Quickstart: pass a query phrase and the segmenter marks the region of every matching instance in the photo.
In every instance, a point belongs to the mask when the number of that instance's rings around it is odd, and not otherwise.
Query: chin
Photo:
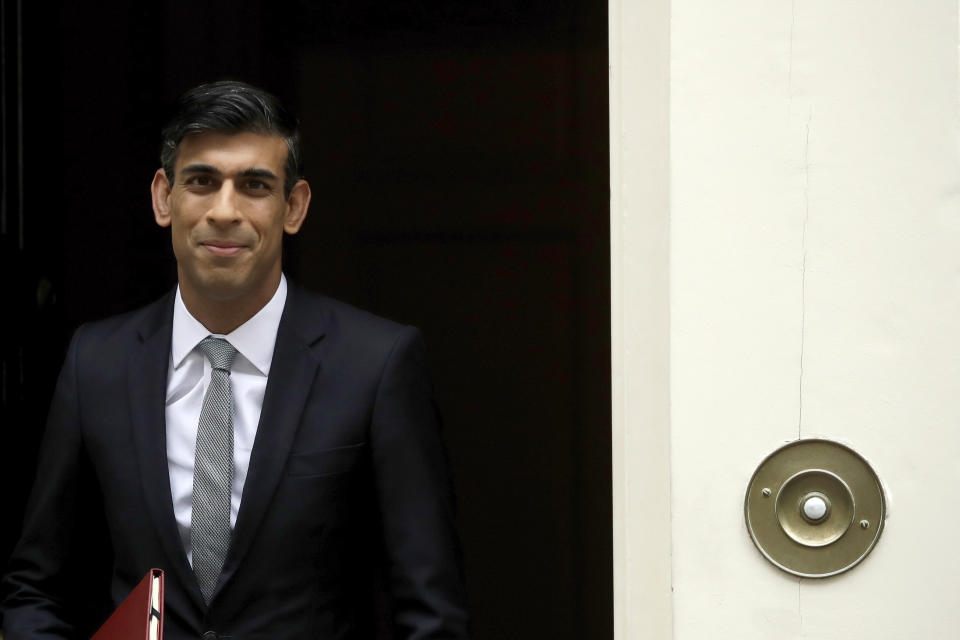
[[[226,268],[207,265],[189,265],[195,268],[180,269],[180,275],[181,285],[185,284],[200,298],[214,302],[228,302],[256,294],[270,277],[259,270],[245,269],[248,265],[235,265]]]
[[[202,297],[209,300],[222,301],[229,301],[243,296],[253,288],[250,281],[234,273],[209,273],[193,279],[193,289]]]

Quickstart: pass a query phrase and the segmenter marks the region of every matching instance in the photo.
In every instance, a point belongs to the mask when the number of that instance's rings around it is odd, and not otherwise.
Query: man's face
[[[302,223],[309,200],[309,189],[303,181],[298,182],[288,198],[284,196],[283,189],[287,145],[282,137],[252,133],[227,134],[207,132],[186,137],[179,145],[174,172],[174,183],[170,184],[162,170],[157,172],[153,185],[154,207],[158,224],[171,227],[172,243],[177,261],[181,290],[201,299],[224,302],[247,296],[269,298],[279,281],[281,269],[281,245],[284,232],[296,233]]]

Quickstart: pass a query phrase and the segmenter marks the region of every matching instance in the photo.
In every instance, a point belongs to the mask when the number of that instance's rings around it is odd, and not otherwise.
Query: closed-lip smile
[[[247,247],[234,241],[220,240],[206,240],[199,244],[211,253],[217,256],[222,256],[226,257],[236,255]]]

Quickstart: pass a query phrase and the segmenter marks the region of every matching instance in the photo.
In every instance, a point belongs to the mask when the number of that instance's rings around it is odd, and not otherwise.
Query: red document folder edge
[[[162,640],[164,575],[161,569],[152,569],[124,600],[110,617],[90,640]]]

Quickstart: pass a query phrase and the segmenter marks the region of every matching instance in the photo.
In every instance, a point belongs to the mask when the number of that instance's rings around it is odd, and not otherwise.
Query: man
[[[163,134],[162,164],[151,185],[156,222],[170,229],[180,282],[176,291],[142,310],[81,327],[72,340],[53,400],[33,494],[5,586],[9,594],[4,604],[6,640],[72,637],[73,625],[64,615],[66,594],[57,592],[80,515],[76,511],[80,471],[93,468],[112,544],[112,600],[116,606],[152,566],[166,570],[165,639],[367,638],[373,636],[372,577],[380,566],[391,604],[394,636],[413,639],[467,637],[467,617],[447,464],[419,332],[296,288],[281,273],[282,234],[296,233],[304,222],[312,192],[301,174],[297,125],[272,95],[238,82],[217,82],[188,91]]]

